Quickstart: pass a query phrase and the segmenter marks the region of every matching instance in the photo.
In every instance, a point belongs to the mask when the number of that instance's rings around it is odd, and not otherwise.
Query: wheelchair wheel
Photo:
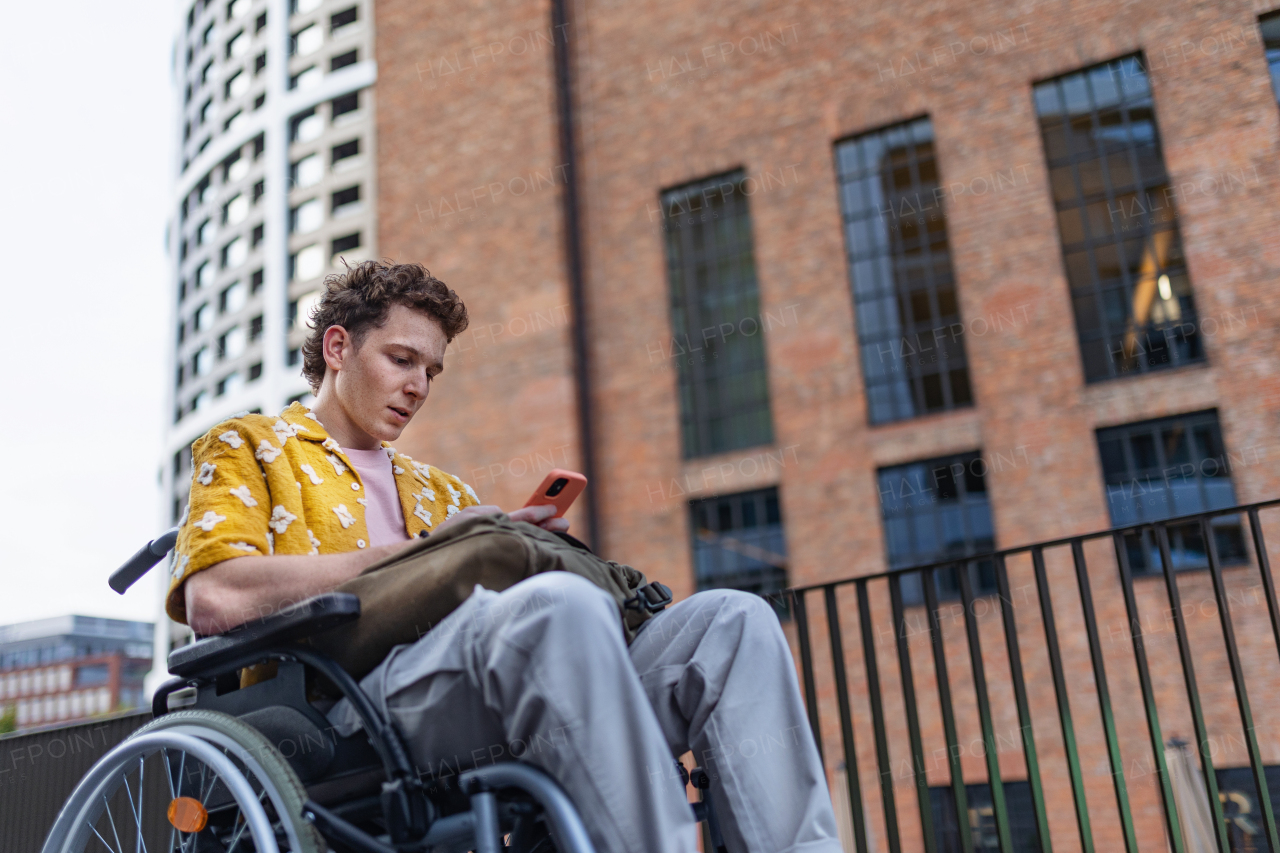
[[[134,853],[140,851],[183,853],[323,853],[329,849],[313,826],[301,818],[306,789],[263,734],[227,714],[204,710],[174,711],[140,728],[92,768],[63,807],[42,853]]]

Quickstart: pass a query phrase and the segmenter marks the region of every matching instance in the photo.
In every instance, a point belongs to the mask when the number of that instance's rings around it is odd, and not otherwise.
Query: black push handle
[[[138,580],[157,563],[167,555],[176,542],[179,528],[174,527],[143,547],[109,577],[109,586],[118,593],[123,594]]]

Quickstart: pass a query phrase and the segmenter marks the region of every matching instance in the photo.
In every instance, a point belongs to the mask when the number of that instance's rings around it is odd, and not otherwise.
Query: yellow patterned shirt
[[[277,417],[245,413],[222,422],[192,444],[193,469],[189,504],[179,523],[180,532],[170,562],[170,586],[165,608],[173,620],[186,623],[183,583],[194,573],[225,560],[248,555],[343,553],[367,547],[369,536],[365,520],[366,501],[362,477],[309,409],[294,402]],[[480,504],[473,489],[456,477],[406,456],[383,442],[391,462],[409,537],[430,529],[465,507]]]

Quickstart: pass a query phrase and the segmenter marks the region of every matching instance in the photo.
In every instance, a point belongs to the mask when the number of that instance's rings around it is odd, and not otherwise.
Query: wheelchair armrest
[[[216,674],[219,669],[254,652],[281,646],[330,629],[354,620],[360,616],[360,600],[355,594],[334,592],[318,595],[264,618],[246,623],[223,634],[206,637],[174,650],[168,657],[168,668],[173,675],[186,678],[206,674]]]

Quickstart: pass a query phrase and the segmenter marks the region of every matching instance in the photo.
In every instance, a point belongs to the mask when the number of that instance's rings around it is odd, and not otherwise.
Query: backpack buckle
[[[642,610],[653,613],[663,610],[674,599],[671,590],[661,582],[653,581],[637,588],[636,595],[624,601],[624,607],[628,609]]]

